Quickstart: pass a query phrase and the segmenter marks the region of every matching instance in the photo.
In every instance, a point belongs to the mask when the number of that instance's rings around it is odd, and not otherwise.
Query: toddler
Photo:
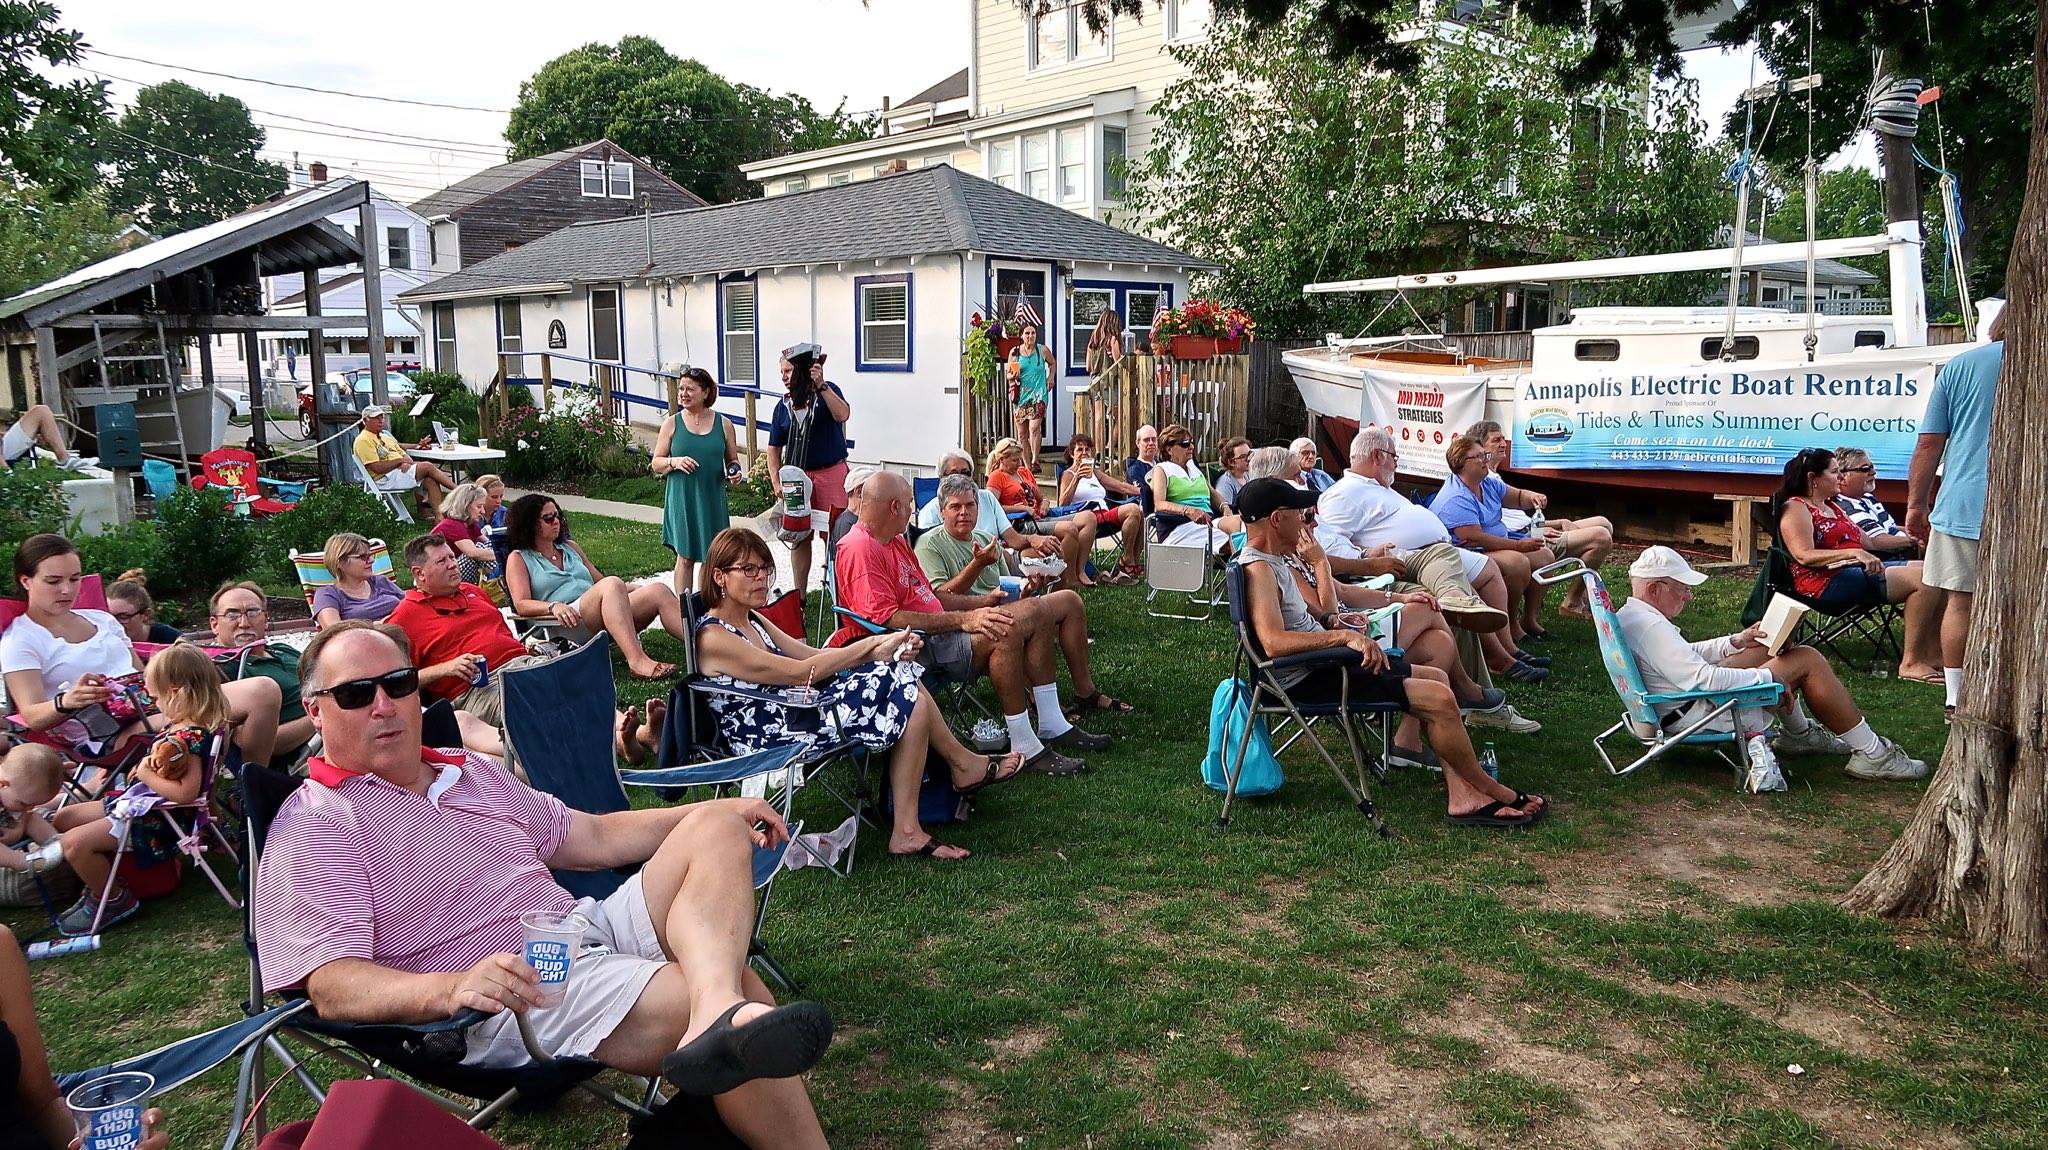
[[[35,848],[57,837],[57,831],[37,812],[57,798],[61,790],[64,767],[62,759],[54,750],[41,744],[23,743],[11,748],[0,761],[0,867],[17,871],[35,871],[43,868]]]

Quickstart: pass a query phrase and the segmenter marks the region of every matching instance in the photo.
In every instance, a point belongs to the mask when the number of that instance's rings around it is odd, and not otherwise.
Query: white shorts
[[[1489,561],[1487,555],[1482,552],[1459,548],[1459,555],[1467,581],[1476,584],[1486,570]]]
[[[1231,533],[1220,530],[1211,525],[1186,522],[1176,526],[1162,542],[1169,546],[1197,547],[1207,545],[1213,551],[1220,554],[1229,544]]]
[[[25,430],[19,421],[6,428],[4,436],[0,436],[0,455],[10,465],[34,450],[35,438]]]
[[[400,467],[386,472],[376,478],[378,489],[386,491],[398,491],[415,489],[420,485],[413,469]]]
[[[648,912],[640,875],[635,874],[604,900],[581,899],[576,908],[590,923],[572,967],[561,1004],[530,1010],[527,1017],[538,1046],[559,1058],[588,1057],[625,1019],[655,974],[668,963]],[[521,1066],[530,1061],[512,1011],[502,1012],[468,1031],[465,1065],[500,1068]]]
[[[1526,533],[1533,519],[1527,511],[1511,508],[1503,508],[1501,512],[1502,525],[1507,532],[1514,533]]]

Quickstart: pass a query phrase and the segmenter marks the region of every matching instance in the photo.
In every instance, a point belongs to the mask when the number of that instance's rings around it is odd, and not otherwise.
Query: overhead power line
[[[510,115],[510,109],[436,102],[384,96],[277,81],[174,64],[87,47],[80,50],[92,55],[135,62],[171,70],[280,88],[386,103],[503,115]]]

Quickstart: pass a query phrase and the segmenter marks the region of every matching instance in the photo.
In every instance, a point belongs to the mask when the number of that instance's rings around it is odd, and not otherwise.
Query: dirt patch
[[[990,1040],[989,1045],[993,1055],[991,1067],[1024,1060],[1044,1050],[1054,1038],[1054,1032],[1048,1027],[1028,1027],[1013,1031],[999,1038]]]

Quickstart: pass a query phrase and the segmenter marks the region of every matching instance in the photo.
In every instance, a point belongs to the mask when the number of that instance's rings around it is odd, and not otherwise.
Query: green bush
[[[558,391],[551,410],[544,414],[529,406],[514,407],[489,433],[494,444],[507,452],[503,474],[515,484],[551,479],[569,480],[581,483],[594,476],[609,474],[621,476],[646,472],[646,458],[629,450],[633,441],[627,428],[599,410],[595,400],[585,393]]]
[[[61,483],[66,474],[54,468],[26,466],[10,470],[0,469],[0,544],[9,560],[19,544],[32,535],[52,532],[69,534],[68,507]]]
[[[390,431],[402,443],[417,443],[421,438],[431,436],[433,421],[456,428],[463,443],[474,443],[480,428],[479,397],[469,389],[457,373],[432,371],[413,374],[412,378],[420,394],[433,396],[433,401],[420,417],[409,415],[410,405],[393,412]]]
[[[222,582],[247,575],[255,532],[251,520],[238,515],[217,494],[181,488],[157,503],[156,529],[162,545],[162,558],[150,571],[152,592],[173,593],[186,590],[210,590]]]
[[[292,511],[268,517],[257,524],[254,555],[263,570],[280,580],[295,578],[289,557],[290,551],[321,551],[330,535],[345,531],[386,540],[396,549],[406,541],[408,528],[389,513],[383,502],[356,484],[318,486],[308,492]]]
[[[109,584],[131,569],[140,569],[152,576],[152,581],[164,590],[174,590],[166,583],[174,583],[166,566],[164,542],[155,521],[140,520],[121,527],[109,527],[98,535],[74,534],[73,540],[79,548],[82,571],[87,574],[100,573]]]

